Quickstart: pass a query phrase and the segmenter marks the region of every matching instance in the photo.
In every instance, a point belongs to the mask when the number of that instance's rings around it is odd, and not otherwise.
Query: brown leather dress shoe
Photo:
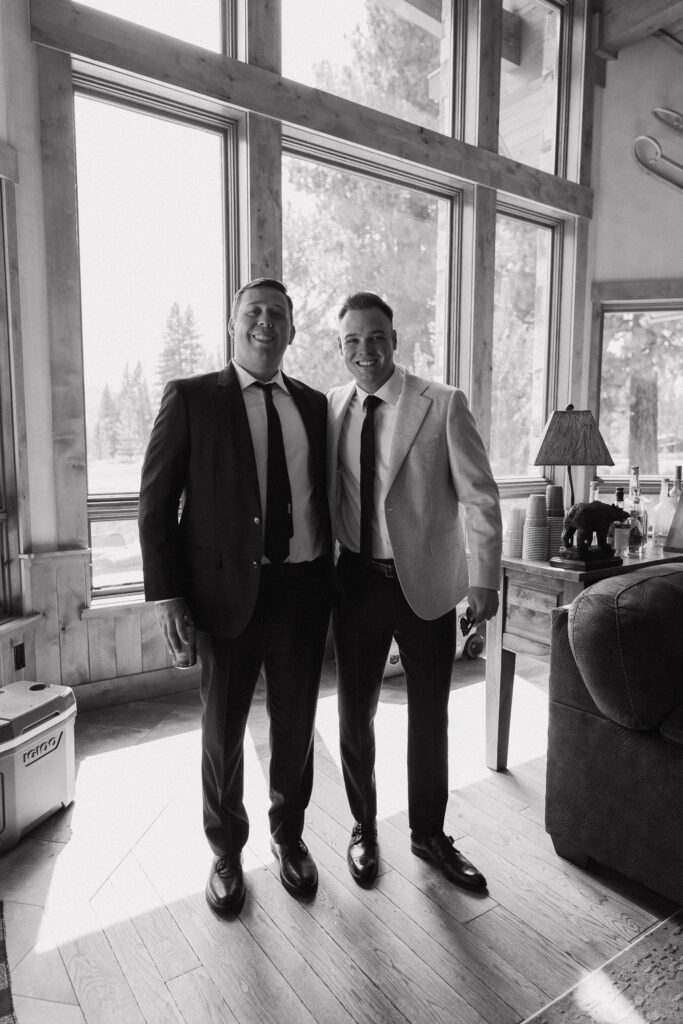
[[[448,880],[472,891],[482,891],[486,889],[487,885],[485,877],[474,866],[470,861],[455,848],[453,838],[442,833],[424,838],[411,836],[411,849],[414,854],[437,865]]]
[[[353,827],[347,853],[347,861],[351,875],[358,884],[363,886],[371,884],[377,876],[378,870],[378,847],[376,822],[369,825],[356,822]]]
[[[223,916],[236,915],[241,911],[245,897],[245,888],[241,860],[241,854],[214,857],[205,892],[207,901],[212,909],[218,914]]]
[[[299,839],[292,843],[277,843],[271,839],[271,848],[280,865],[280,878],[285,888],[291,893],[297,895],[314,893],[318,884],[318,873],[315,863],[302,839]]]

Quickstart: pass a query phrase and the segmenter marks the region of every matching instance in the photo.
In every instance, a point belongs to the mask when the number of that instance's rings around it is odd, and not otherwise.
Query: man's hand
[[[195,639],[195,629],[189,609],[183,598],[156,602],[155,609],[156,617],[169,653],[174,654],[181,654],[182,646],[192,644]]]
[[[471,586],[468,592],[467,598],[469,607],[472,612],[472,620],[475,625],[492,618],[497,613],[499,602],[497,590],[480,587]]]

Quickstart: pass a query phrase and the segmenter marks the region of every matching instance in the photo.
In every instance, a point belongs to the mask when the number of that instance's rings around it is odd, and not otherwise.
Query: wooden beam
[[[238,109],[262,115],[390,155],[398,159],[432,167],[460,179],[539,203],[558,211],[577,216],[590,217],[592,212],[592,190],[577,184],[445,136],[282,77],[273,72],[217,54],[66,0],[31,0],[32,41],[107,66],[111,66],[219,100]]]
[[[249,210],[248,279],[264,276],[282,279],[282,130],[280,121],[250,113],[246,122]],[[247,58],[249,63],[279,75],[281,71],[281,0],[247,0]]]
[[[43,164],[44,202],[52,399],[53,448],[58,548],[86,548],[88,543],[85,421],[77,208],[75,187],[76,175],[75,134],[71,62],[66,54],[41,48],[38,54],[38,72],[41,124],[41,144]]]
[[[8,179],[16,184],[18,183],[18,158],[17,151],[5,142],[0,141],[0,178]]]
[[[615,53],[622,48],[667,27],[683,17],[683,0],[611,0],[603,0],[601,49],[609,53]]]

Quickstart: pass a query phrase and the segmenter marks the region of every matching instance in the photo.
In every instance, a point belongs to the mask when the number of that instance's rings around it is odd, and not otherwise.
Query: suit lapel
[[[429,383],[423,381],[406,372],[403,387],[398,401],[396,422],[389,461],[388,488],[392,485],[405,459],[417,433],[431,405],[431,400],[423,394]]]

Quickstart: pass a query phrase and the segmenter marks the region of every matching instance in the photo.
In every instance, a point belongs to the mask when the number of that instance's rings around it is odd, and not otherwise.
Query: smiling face
[[[247,289],[240,298],[236,309],[229,322],[228,329],[233,341],[235,361],[258,380],[269,381],[280,367],[285,351],[295,335],[295,330],[286,296],[277,289],[267,285],[258,285]]]
[[[346,366],[362,389],[369,393],[375,393],[394,373],[394,361],[393,354],[397,345],[397,336],[390,319],[381,309],[375,307],[367,309],[349,309],[340,321],[339,347]]]

